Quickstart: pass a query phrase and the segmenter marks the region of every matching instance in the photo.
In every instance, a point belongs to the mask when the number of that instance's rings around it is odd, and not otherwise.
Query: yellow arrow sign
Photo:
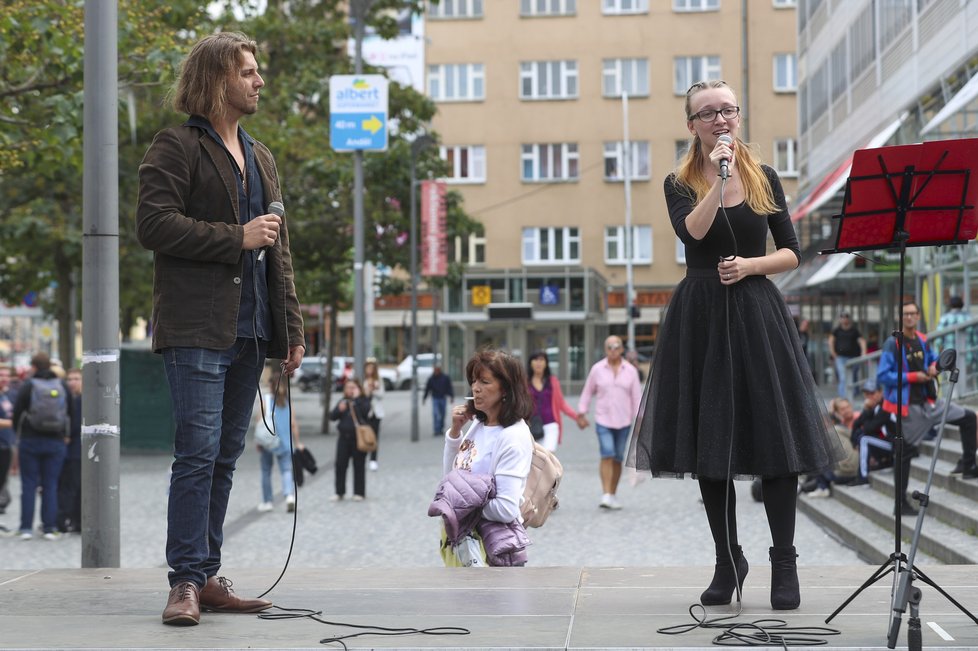
[[[373,134],[377,133],[383,126],[382,122],[378,120],[376,116],[373,115],[367,120],[362,121],[361,126],[364,130],[366,130]]]

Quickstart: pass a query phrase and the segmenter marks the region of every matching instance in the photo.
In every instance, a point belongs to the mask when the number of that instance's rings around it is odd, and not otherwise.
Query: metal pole
[[[412,359],[411,382],[411,441],[416,442],[420,440],[419,429],[419,389],[417,380],[418,358],[417,313],[418,307],[417,246],[416,148],[412,142],[409,162],[410,190],[409,194],[410,206],[410,243],[411,313],[411,321],[409,351]]]
[[[623,161],[625,208],[625,246],[626,268],[626,297],[627,335],[626,350],[634,350],[635,326],[633,315],[634,292],[633,269],[633,240],[631,211],[631,161],[629,131],[628,93],[623,91],[622,96],[623,122]]]
[[[83,190],[83,264],[82,285],[83,307],[83,425],[81,431],[82,459],[82,568],[120,567],[120,505],[119,484],[120,422],[119,397],[120,372],[118,247],[118,126],[117,3],[85,0]]]
[[[365,256],[364,237],[364,201],[363,150],[354,150],[354,333],[354,372],[357,377],[363,377],[363,367],[365,360],[365,334],[366,324],[364,298],[364,260]],[[372,0],[358,0],[353,2],[351,8],[354,13],[355,56],[354,63],[355,74],[362,74],[363,65],[362,56],[362,43],[364,35],[365,19]]]

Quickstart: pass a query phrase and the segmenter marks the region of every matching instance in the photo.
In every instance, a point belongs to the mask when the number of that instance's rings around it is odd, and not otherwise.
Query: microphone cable
[[[323,611],[304,608],[290,608],[273,604],[269,610],[273,609],[280,612],[263,611],[256,614],[259,619],[274,621],[281,620],[308,619],[326,625],[357,629],[361,632],[326,637],[320,640],[320,644],[339,644],[344,650],[348,649],[345,640],[371,635],[388,636],[425,635],[429,636],[470,635],[471,631],[465,627],[441,626],[424,628],[404,627],[385,627],[377,625],[358,624],[330,621],[322,618]],[[256,352],[257,385],[260,405],[262,425],[271,433],[277,436],[274,430],[274,418],[277,405],[277,397],[280,384],[284,377],[286,384],[286,401],[289,411],[289,443],[292,447],[292,430],[293,406],[291,398],[291,379],[280,372],[273,387],[270,414],[271,428],[266,420],[265,401],[261,394],[261,383],[262,365],[257,363],[260,359],[257,323],[257,305],[258,288],[257,273],[253,273],[253,289],[256,300],[255,310],[252,315],[252,321]],[[288,552],[280,573],[270,586],[255,598],[260,599],[271,593],[283,579],[289,567],[295,547],[299,507],[298,488],[296,473],[301,469],[296,467],[296,460],[293,449],[292,459],[293,473],[292,477],[294,504],[291,533]],[[287,309],[283,300],[283,323],[287,325]],[[330,369],[324,369],[324,373],[329,375],[327,381],[332,381]]]
[[[716,629],[721,631],[711,642],[717,646],[767,646],[778,645],[785,649],[791,646],[819,646],[828,644],[827,636],[840,635],[842,631],[822,626],[809,626],[789,627],[784,619],[776,618],[764,618],[748,622],[738,622],[734,621],[743,614],[742,586],[730,538],[730,502],[732,483],[732,456],[734,436],[730,431],[724,504],[724,519],[726,534],[726,549],[734,577],[737,609],[734,613],[710,618],[705,606],[701,603],[690,604],[688,611],[694,622],[658,628],[657,633],[665,635],[679,635],[698,629]],[[730,299],[731,285],[725,285],[724,308],[730,394],[729,422],[734,425],[734,376]],[[739,254],[738,242],[723,201],[724,192],[727,179],[721,176],[720,199],[719,209],[732,242],[733,252],[730,256],[721,256],[722,261],[733,261]]]

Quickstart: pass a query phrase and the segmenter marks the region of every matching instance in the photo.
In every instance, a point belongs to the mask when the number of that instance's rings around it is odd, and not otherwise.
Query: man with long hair
[[[254,613],[271,607],[271,601],[238,598],[230,589],[231,581],[219,576],[224,523],[236,460],[242,452],[265,357],[282,360],[283,373],[291,375],[304,357],[302,321],[294,286],[286,219],[265,208],[283,197],[272,153],[239,125],[240,118],[256,112],[263,81],[256,58],[257,44],[241,33],[218,33],[199,40],[185,60],[172,97],[174,109],[190,116],[186,123],[159,132],[140,165],[136,223],[139,242],[154,253],[153,349],[163,355],[176,423],[168,511],[166,552],[171,590],[162,618],[166,625],[196,625],[201,611]]]

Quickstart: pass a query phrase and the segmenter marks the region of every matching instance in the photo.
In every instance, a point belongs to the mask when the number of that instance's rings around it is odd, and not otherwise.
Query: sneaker
[[[808,493],[807,494],[809,498],[827,498],[831,497],[831,490],[827,487],[822,488],[817,488]]]
[[[354,495],[351,499],[355,502],[360,502],[365,500],[365,497],[361,495]]]
[[[603,495],[599,504],[600,508],[608,509],[612,509],[611,502],[612,496],[607,493]]]
[[[331,496],[330,495],[329,501],[334,502],[340,501],[343,500],[343,495],[335,494]]]
[[[623,508],[621,504],[617,499],[616,495],[613,494],[609,496],[609,503],[608,508],[612,510],[620,510]]]
[[[287,512],[294,512],[296,507],[296,501],[294,495],[288,495],[285,500],[286,508]]]
[[[368,465],[370,471],[377,471],[379,466],[378,467],[378,462],[375,460],[370,460]]]
[[[268,512],[273,510],[273,503],[269,501],[270,502],[261,502],[257,507],[257,512]]]
[[[57,532],[46,532],[42,535],[44,540],[53,541],[59,540],[61,538],[61,534]]]
[[[20,539],[25,541],[34,539],[33,538],[33,533],[29,531],[22,531],[19,535]]]

